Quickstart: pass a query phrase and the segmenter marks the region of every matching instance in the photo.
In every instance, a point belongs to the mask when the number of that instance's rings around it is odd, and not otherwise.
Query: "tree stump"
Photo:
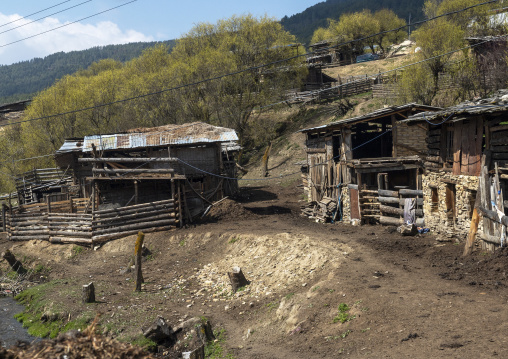
[[[135,284],[135,291],[136,291],[140,292],[141,290],[142,283],[144,282],[142,274],[142,249],[144,238],[144,234],[141,232],[139,232],[137,238],[135,248],[135,273],[136,277]]]
[[[17,272],[18,274],[22,274],[26,273],[26,271],[23,267],[21,262],[17,260],[13,253],[9,250],[7,249],[6,251],[2,253],[2,258],[4,258],[8,263],[11,267],[13,271]]]
[[[247,285],[250,283],[245,277],[240,267],[232,267],[232,272],[228,272],[228,274],[231,284],[234,293],[238,290],[238,289]]]
[[[82,292],[82,302],[85,303],[91,303],[95,302],[95,290],[93,282],[91,282],[87,285],[83,285]]]
[[[205,359],[205,356],[204,345],[203,345],[198,348],[192,351],[186,352],[182,352],[182,359]]]
[[[163,317],[157,315],[157,317],[153,324],[147,328],[143,330],[143,335],[147,338],[159,344],[174,341],[174,333],[173,329],[169,326]]]

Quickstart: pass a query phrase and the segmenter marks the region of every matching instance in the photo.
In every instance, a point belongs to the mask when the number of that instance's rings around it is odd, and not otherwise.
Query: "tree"
[[[428,68],[433,79],[433,88],[431,92],[434,97],[438,90],[438,86],[439,74],[444,71],[446,65],[454,54],[451,51],[459,50],[464,44],[464,31],[458,26],[448,20],[441,18],[429,23],[425,23],[421,28],[414,32],[414,37],[417,44],[421,49],[419,56],[424,61],[424,66]]]
[[[382,50],[380,51],[384,53],[387,46],[391,44],[398,43],[407,36],[407,31],[403,28],[406,24],[405,20],[398,17],[392,10],[386,9],[382,9],[374,13],[373,19],[379,23],[379,32],[381,33],[374,38],[375,44]],[[384,33],[383,32],[394,29],[400,29],[396,31],[392,31]]]

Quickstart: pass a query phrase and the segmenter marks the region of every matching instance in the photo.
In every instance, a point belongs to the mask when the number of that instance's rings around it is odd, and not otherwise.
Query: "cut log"
[[[178,158],[154,158],[146,157],[147,158],[140,157],[131,157],[117,158],[113,157],[107,158],[78,158],[78,162],[91,163],[96,163],[100,162],[105,163],[105,162],[120,163],[136,163],[157,162],[178,162]]]
[[[135,287],[135,291],[136,291],[140,292],[142,283],[144,282],[142,274],[142,247],[144,239],[144,233],[140,232],[139,231],[137,238],[135,246],[135,270],[136,276]]]
[[[232,268],[232,272],[228,272],[228,274],[232,288],[233,292],[236,292],[238,289],[247,285],[250,283],[245,277],[240,267],[236,266]]]
[[[68,237],[67,237],[50,237],[49,239],[50,243],[59,244],[67,244],[71,243],[76,244],[90,245],[93,243],[91,238]]]
[[[22,265],[22,263],[16,259],[15,255],[9,250],[7,249],[6,251],[2,253],[2,258],[4,258],[10,266],[12,270],[20,274],[26,273],[26,271]]]
[[[165,226],[174,224],[178,224],[178,220],[174,219],[169,219],[165,220],[162,220],[145,223],[140,223],[122,226],[118,226],[118,227],[99,230],[93,232],[93,236],[105,234],[110,234],[121,231],[126,232],[130,230],[143,230],[146,228]]]
[[[403,216],[404,214],[404,209],[402,208],[393,207],[391,206],[381,205],[379,209],[382,213],[394,214],[396,215]],[[423,216],[423,210],[421,209],[416,209],[415,211],[415,215],[420,217]]]
[[[422,190],[402,189],[400,191],[399,189],[399,194],[405,196],[423,196],[423,190]]]
[[[379,189],[378,192],[379,196],[388,197],[398,197],[399,195],[399,191],[395,191]]]
[[[87,285],[83,285],[82,290],[82,302],[85,303],[94,303],[95,301],[95,290],[93,282],[91,282]]]
[[[92,240],[93,244],[101,244],[113,239],[116,239],[136,234],[140,231],[136,230],[130,230],[128,231],[123,231],[110,234],[100,235],[93,235]],[[144,233],[158,232],[161,231],[167,231],[171,230],[175,228],[175,226],[164,226],[162,227],[158,227],[148,228],[143,230]]]
[[[138,209],[147,207],[151,206],[155,206],[165,204],[172,203],[176,202],[172,199],[166,199],[168,200],[164,200],[153,202],[145,203],[137,205],[135,205],[113,209],[99,210],[94,212],[94,215],[100,215],[104,214],[113,213],[116,211],[126,210],[131,209]]]
[[[149,216],[145,216],[146,213],[142,213],[130,215],[120,216],[113,218],[103,219],[99,219],[95,220],[92,226],[92,229],[96,229],[108,227],[113,226],[122,226],[128,224],[133,224],[143,222],[150,222],[155,220],[166,219],[171,219],[176,217],[176,213],[164,211],[154,212],[158,214],[153,216],[151,212],[147,215]]]
[[[397,230],[401,235],[406,236],[414,236],[418,233],[416,225],[412,224],[410,225],[403,224],[397,228]]]
[[[399,226],[403,224],[403,220],[402,218],[398,218],[386,216],[380,216],[379,221],[381,224],[386,225],[392,225]],[[424,225],[424,219],[422,218],[417,218],[416,221],[416,225],[420,227]]]
[[[203,345],[192,351],[184,352],[182,352],[182,359],[205,359],[205,349],[204,351],[205,346]]]
[[[174,173],[174,169],[162,169],[144,168],[122,169],[100,169],[96,168],[98,169],[92,169],[93,174],[106,174],[110,175],[127,174],[131,173],[134,174],[140,174],[153,173],[157,174]]]

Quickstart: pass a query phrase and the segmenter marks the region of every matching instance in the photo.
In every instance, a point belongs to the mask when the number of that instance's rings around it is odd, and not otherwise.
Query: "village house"
[[[365,115],[338,121],[326,125],[300,130],[306,137],[305,146],[307,161],[303,169],[304,188],[309,202],[303,209],[303,214],[322,221],[336,221],[393,224],[402,223],[405,198],[416,198],[416,214],[421,222],[423,218],[422,203],[422,176],[424,159],[427,155],[426,139],[429,125],[422,120],[415,126],[410,127],[400,122],[418,112],[440,110],[436,107],[411,103],[401,106],[387,107]]]
[[[87,136],[77,139],[68,139],[55,154],[55,160],[60,169],[32,171],[26,174],[29,178],[21,177],[26,185],[22,189],[20,207],[8,210],[9,236],[13,241],[29,238],[48,239],[53,242],[68,242],[91,244],[135,233],[139,230],[150,231],[162,230],[181,226],[206,211],[217,201],[238,191],[235,157],[240,148],[237,143],[238,137],[234,130],[201,123],[192,123],[181,125],[168,125],[159,127],[134,129],[124,133]],[[33,174],[50,173],[54,175],[63,175],[58,181],[53,178],[41,185],[40,181],[34,181]],[[22,225],[28,220],[32,221],[30,226]]]
[[[479,213],[475,213],[475,206],[490,211],[498,210],[503,213],[508,205],[504,200],[503,195],[507,190],[508,170],[508,90],[500,90],[492,97],[472,102],[467,102],[440,111],[419,113],[402,122],[410,128],[424,120],[429,125],[428,140],[428,156],[424,164],[424,172],[422,178],[422,186],[424,193],[423,211],[428,214],[425,218],[426,226],[443,239],[464,240],[469,233],[474,233]],[[503,244],[506,228],[485,216],[479,228],[484,249],[491,249]]]

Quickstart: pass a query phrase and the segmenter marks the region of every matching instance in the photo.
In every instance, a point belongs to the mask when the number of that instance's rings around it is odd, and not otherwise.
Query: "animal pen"
[[[150,232],[171,229],[193,221],[196,216],[205,212],[217,201],[238,191],[235,156],[240,148],[236,143],[238,139],[234,130],[198,123],[182,125],[170,125],[153,128],[141,128],[118,134],[89,136],[79,139],[68,139],[54,155],[61,172],[71,176],[70,180],[52,187],[54,192],[40,195],[39,184],[31,180],[27,182],[33,187],[24,190],[38,195],[32,195],[30,205],[23,201],[15,208],[3,206],[4,226],[11,240],[43,239],[55,243],[76,243],[90,245],[133,234],[139,231]]]
[[[423,158],[427,155],[425,140],[428,128],[424,121],[413,129],[400,122],[412,114],[424,111],[438,110],[439,108],[411,103],[406,105],[386,108],[361,116],[342,120],[323,126],[301,130],[306,136],[307,165],[302,168],[304,186],[309,203],[302,208],[303,215],[322,221],[334,221],[338,220],[368,223],[402,224],[405,206],[413,206],[416,224],[423,221],[423,195],[421,179],[423,168]]]

